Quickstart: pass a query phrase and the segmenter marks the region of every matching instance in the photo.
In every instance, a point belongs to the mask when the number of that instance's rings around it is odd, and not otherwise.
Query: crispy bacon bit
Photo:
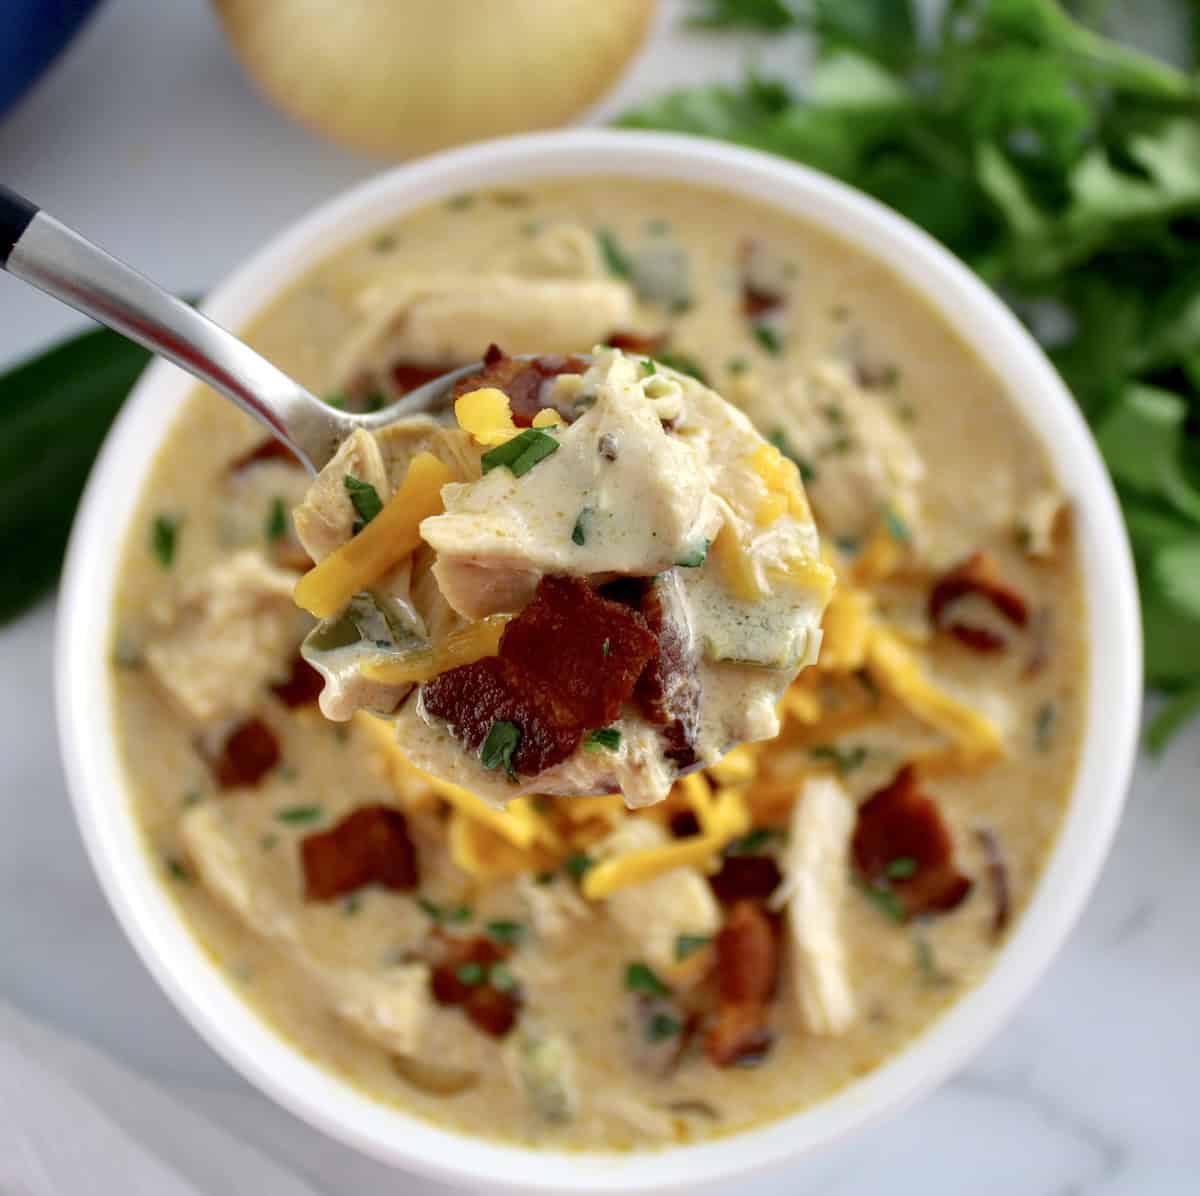
[[[613,348],[632,354],[641,354],[650,356],[665,347],[668,339],[667,333],[647,334],[617,329],[608,336],[606,343]]]
[[[860,808],[851,847],[858,872],[871,884],[889,887],[898,897],[907,916],[952,910],[964,900],[972,887],[971,880],[956,869],[953,858],[953,841],[934,800],[918,791],[916,773],[912,765],[903,767],[889,785],[873,794]]]
[[[534,775],[562,761],[578,747],[583,731],[612,723],[632,694],[636,680],[655,651],[656,642],[640,614],[598,594],[579,578],[543,577],[533,602],[505,628],[498,655],[444,673],[423,685],[421,699],[426,712],[449,723],[455,735],[473,751],[480,747],[495,721],[512,721],[522,733],[511,763],[518,775]]]
[[[718,899],[725,904],[746,899],[765,900],[782,884],[782,875],[776,862],[772,857],[763,855],[728,855],[723,859],[720,870],[709,878],[710,885]]]
[[[438,929],[430,936],[428,950],[434,962],[430,980],[431,993],[438,1004],[462,1007],[467,1016],[478,1028],[494,1037],[504,1037],[515,1024],[522,1003],[519,993],[514,990],[502,991],[492,986],[488,979],[490,966],[508,958],[511,952],[509,947],[482,936],[466,939],[450,936]],[[470,984],[463,980],[460,969],[465,965],[476,965],[480,970],[479,983]]]
[[[402,396],[466,364],[465,362],[450,362],[434,365],[399,361],[391,365],[388,370],[393,386],[398,396]]]
[[[576,417],[572,407],[552,403],[550,382],[561,374],[583,374],[590,364],[585,358],[575,355],[548,354],[526,361],[510,358],[494,344],[488,348],[484,358],[484,370],[456,382],[453,393],[455,398],[481,387],[495,387],[508,395],[514,424],[519,427],[528,427],[539,411],[552,406],[568,424]]]
[[[271,462],[278,462],[298,468],[303,467],[290,448],[274,437],[268,437],[250,450],[232,461],[227,469],[227,474],[235,474],[255,464]]]
[[[975,837],[985,857],[987,875],[993,903],[993,913],[991,931],[994,939],[999,939],[1007,927],[1011,917],[1011,893],[1007,865],[997,836],[990,828],[980,827],[975,830]]]
[[[937,581],[930,594],[928,602],[929,617],[934,626],[947,632],[975,651],[984,652],[1000,651],[1008,646],[1005,638],[992,630],[953,619],[950,608],[960,599],[972,594],[978,595],[1012,625],[1023,628],[1028,620],[1028,607],[1023,597],[1002,581],[997,564],[991,554],[981,551],[973,554]]]
[[[324,680],[320,673],[298,654],[293,658],[288,678],[282,682],[271,686],[272,691],[289,709],[312,704],[316,702],[323,688]]]
[[[743,899],[734,905],[716,940],[716,968],[718,987],[718,1013],[706,1039],[706,1051],[710,1060],[718,1066],[758,1062],[768,1051],[772,1038],[768,1023],[767,1005],[775,990],[778,979],[780,950],[776,928],[759,903]]]
[[[752,262],[758,247],[752,239],[746,238],[739,245],[738,257],[740,269],[741,309],[743,315],[749,319],[754,320],[773,312],[786,302],[786,296],[778,292],[763,287],[754,280],[753,275]]]
[[[306,836],[301,843],[301,859],[305,884],[305,899],[312,901],[327,901],[373,883],[397,891],[413,891],[419,882],[415,847],[409,836],[403,813],[382,804],[372,804],[357,809],[328,830]]]
[[[220,789],[257,786],[268,772],[278,764],[280,757],[280,747],[274,732],[259,718],[249,718],[236,725],[227,735],[216,753],[203,753]]]
[[[639,678],[634,693],[634,699],[647,721],[661,729],[666,746],[665,756],[681,770],[691,767],[698,759],[694,746],[699,734],[701,689],[694,645],[681,585],[676,574],[672,572],[650,581],[644,586],[641,601],[641,612],[658,643],[658,650]]]

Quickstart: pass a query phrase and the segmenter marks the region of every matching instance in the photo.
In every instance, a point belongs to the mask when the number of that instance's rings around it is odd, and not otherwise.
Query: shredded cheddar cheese
[[[728,840],[718,835],[703,834],[604,860],[595,865],[584,875],[581,885],[582,894],[590,900],[602,900],[620,888],[639,884],[681,867],[695,867],[706,868],[714,862],[718,853]]]
[[[532,426],[539,429],[549,427],[558,426],[562,425],[564,421],[560,413],[554,408],[543,408],[533,417]]]
[[[513,421],[508,396],[501,390],[489,386],[466,393],[455,400],[455,416],[460,426],[472,436],[478,444],[487,447],[503,444],[517,434],[518,430]]]
[[[747,602],[757,602],[765,596],[765,591],[759,581],[749,554],[732,525],[727,520],[721,527],[710,549],[710,553],[719,567],[723,583],[738,598]]]
[[[401,657],[381,655],[368,658],[360,667],[360,671],[369,680],[391,685],[416,684],[421,683],[451,669],[467,665],[498,653],[500,640],[511,615],[496,615],[467,625],[434,642],[429,650],[411,653]]]
[[[834,594],[825,612],[822,626],[823,636],[820,658],[820,666],[828,671],[848,672],[860,669],[865,664],[871,627],[872,598],[865,591],[841,587]]]
[[[412,461],[403,482],[377,515],[352,538],[327,556],[299,580],[293,593],[296,604],[318,618],[326,618],[336,613],[357,593],[369,587],[413,552],[420,542],[419,524],[426,518],[442,512],[441,490],[452,478],[450,469],[430,453],[419,453]]]

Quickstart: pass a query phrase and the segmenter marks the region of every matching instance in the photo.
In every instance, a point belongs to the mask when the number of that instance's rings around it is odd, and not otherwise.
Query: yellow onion
[[[645,36],[656,0],[213,0],[233,46],[247,72],[269,99],[296,119],[340,143],[383,156],[406,156],[480,138],[564,124],[601,95],[615,80]]]

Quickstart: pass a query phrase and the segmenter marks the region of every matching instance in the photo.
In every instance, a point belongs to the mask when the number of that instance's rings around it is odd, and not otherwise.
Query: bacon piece
[[[403,813],[382,804],[359,807],[328,830],[306,836],[301,842],[301,860],[305,883],[305,899],[312,901],[326,901],[373,883],[397,891],[413,891],[418,885],[417,855]]]
[[[633,697],[647,721],[661,729],[666,748],[664,755],[683,771],[698,761],[695,744],[699,734],[701,689],[695,650],[681,584],[673,571],[644,584],[641,602],[641,612],[650,630],[656,636],[658,651],[639,677]]]
[[[231,729],[215,753],[206,752],[204,746],[200,748],[220,789],[257,786],[267,774],[278,764],[280,757],[279,743],[273,731],[259,718],[248,718]]]
[[[552,403],[549,382],[561,374],[583,374],[589,367],[588,359],[575,355],[546,354],[527,361],[511,358],[494,344],[489,346],[484,358],[484,370],[457,381],[453,393],[455,398],[482,387],[494,387],[508,395],[514,424],[519,427],[528,427],[539,411],[548,408],[556,409],[567,424],[572,422],[576,414],[572,407]]]
[[[402,396],[468,363],[465,362],[449,362],[433,365],[400,361],[391,365],[387,371],[398,395]]]
[[[515,991],[498,991],[489,984],[477,987],[472,991],[465,1004],[465,1011],[468,1017],[479,1029],[493,1037],[502,1038],[510,1032],[515,1024],[521,1007],[521,998]]]
[[[1011,917],[1011,892],[1007,866],[997,835],[990,828],[980,827],[975,830],[975,837],[984,855],[986,863],[986,872],[993,902],[993,913],[991,931],[994,939],[999,939],[1008,925]]]
[[[289,447],[274,437],[268,437],[246,453],[233,460],[227,468],[227,474],[235,474],[255,464],[270,462],[279,462],[302,469],[301,463]]]
[[[701,831],[701,826],[695,813],[691,810],[680,810],[672,815],[669,822],[669,829],[674,838],[685,838],[698,835]]]
[[[772,1037],[768,1022],[768,1004],[777,986],[780,960],[778,934],[770,918],[758,902],[743,899],[734,905],[715,942],[719,1008],[706,1040],[706,1054],[716,1066],[743,1065],[760,1061],[770,1047]]]
[[[628,353],[652,356],[667,345],[668,333],[646,334],[631,331],[617,330],[609,335],[606,342],[611,347]]]
[[[949,633],[973,650],[981,652],[996,652],[1008,647],[1005,638],[992,630],[954,619],[950,608],[961,598],[974,594],[982,598],[1008,622],[1016,627],[1024,627],[1028,620],[1027,604],[1021,595],[1003,582],[994,558],[988,552],[978,551],[939,579],[930,592],[928,603],[928,615],[934,626]]]
[[[520,994],[514,990],[498,990],[486,979],[490,966],[509,957],[512,949],[483,936],[464,939],[450,936],[437,929],[430,937],[429,949],[435,960],[430,980],[431,993],[438,1004],[462,1007],[468,1018],[480,1029],[494,1037],[504,1037],[514,1026],[522,1004]],[[484,970],[484,981],[477,984],[467,984],[458,976],[463,964],[475,964]]]
[[[535,775],[567,758],[577,748],[584,731],[612,723],[632,694],[637,679],[657,646],[641,615],[596,593],[579,578],[543,577],[533,602],[505,628],[498,655],[441,674],[423,685],[421,699],[426,712],[447,722],[457,737],[473,750],[479,749],[495,721],[512,721],[522,735],[511,762],[519,775]]]
[[[316,702],[323,688],[324,680],[320,673],[298,654],[292,660],[288,679],[271,687],[272,691],[289,709],[312,704]]]
[[[727,903],[748,899],[766,900],[782,883],[782,875],[776,862],[772,857],[763,855],[728,855],[723,858],[720,870],[709,878],[711,888],[720,901]]]
[[[953,858],[953,841],[934,800],[918,791],[915,769],[910,765],[901,769],[889,785],[875,793],[860,807],[851,847],[857,869],[870,884],[888,886],[899,898],[907,916],[952,910],[967,897],[973,882],[957,870]],[[888,874],[898,860],[906,861],[905,868],[913,870],[911,875]]]
[[[755,282],[752,276],[751,263],[757,248],[756,244],[752,239],[746,238],[740,243],[738,253],[740,278],[741,312],[747,318],[753,320],[772,313],[786,302],[786,296],[776,291],[765,288]]]

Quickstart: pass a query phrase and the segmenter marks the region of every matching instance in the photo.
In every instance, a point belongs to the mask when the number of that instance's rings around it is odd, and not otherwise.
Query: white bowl
[[[816,1106],[753,1130],[695,1146],[613,1155],[533,1151],[444,1130],[370,1099],[301,1055],[255,1015],[191,936],[152,866],[131,812],[113,733],[109,670],[113,595],[124,536],[152,459],[194,382],[162,361],[147,369],[120,415],[93,470],[72,534],[59,610],[56,681],[62,752],[79,823],[100,882],[127,934],[149,969],[195,1028],[242,1074],[304,1120],[378,1159],[450,1180],[525,1191],[626,1192],[721,1180],[802,1156],[906,1105],[963,1065],[1012,1014],[1064,942],[1097,876],[1117,823],[1133,761],[1142,685],[1139,613],[1131,559],[1115,496],[1095,445],[1073,400],[1032,339],[990,291],[933,240],[884,207],[823,175],[756,153],[689,138],[625,132],[571,131],[514,138],[453,151],[393,170],[325,205],[274,240],[209,296],[204,310],[226,327],[243,327],[293,281],[340,246],[411,209],[465,190],[562,176],[632,176],[711,185],[773,205],[828,229],[887,264],[938,309],[1003,381],[1011,400],[1042,440],[1072,505],[1086,591],[1089,658],[1087,730],[1068,814],[1037,891],[986,979],[887,1064]]]

